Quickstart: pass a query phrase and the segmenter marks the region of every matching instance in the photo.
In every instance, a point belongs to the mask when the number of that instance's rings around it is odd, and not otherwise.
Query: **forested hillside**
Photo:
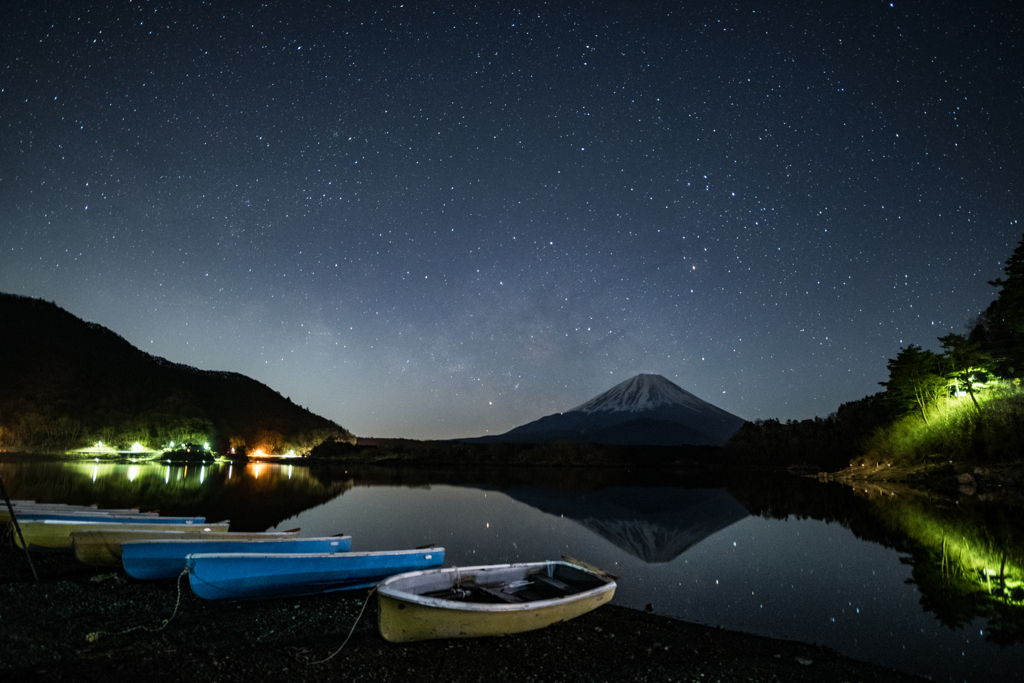
[[[66,451],[100,442],[124,450],[136,443],[151,449],[160,449],[173,442],[209,443],[219,453],[227,450],[305,453],[329,436],[354,443],[354,437],[339,425],[306,410],[257,381],[237,373],[201,370],[146,354],[107,328],[81,320],[50,302],[0,292],[0,451]]]

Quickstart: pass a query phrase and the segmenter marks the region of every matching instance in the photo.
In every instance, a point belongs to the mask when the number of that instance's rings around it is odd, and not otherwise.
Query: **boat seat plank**
[[[500,591],[488,586],[476,584],[471,588],[491,597],[495,598],[503,602],[514,603],[523,601],[520,597]]]
[[[563,595],[569,595],[579,592],[578,590],[563,582],[543,574],[538,573],[530,577],[534,583],[537,583],[545,585],[556,590]]]

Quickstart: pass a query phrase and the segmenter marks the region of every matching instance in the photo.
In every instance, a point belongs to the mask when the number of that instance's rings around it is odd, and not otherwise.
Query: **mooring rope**
[[[251,596],[251,591],[236,591],[225,588],[221,585],[212,583],[193,573],[190,581],[208,586],[216,590],[229,595],[238,597],[240,599]],[[186,573],[189,571],[186,568]]]
[[[373,594],[376,590],[376,587],[372,587],[368,592],[366,599],[361,610],[350,630],[348,635],[336,651],[324,659],[316,661],[304,661],[308,665],[318,665],[323,664],[330,660],[341,652],[351,637],[363,614]]]
[[[181,580],[188,572],[187,568],[180,573],[177,580],[177,597],[175,606],[171,616],[163,620],[160,626],[155,628],[143,625],[130,628],[120,632],[112,633],[101,631],[92,632],[86,635],[87,642],[96,642],[101,636],[114,636],[123,635],[134,631],[143,630],[155,633],[164,629],[176,615],[180,605],[181,599]]]

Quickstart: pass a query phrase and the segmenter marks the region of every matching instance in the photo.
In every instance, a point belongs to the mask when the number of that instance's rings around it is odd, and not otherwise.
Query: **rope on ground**
[[[86,640],[91,643],[97,641],[103,636],[114,636],[123,635],[134,631],[143,630],[155,633],[164,629],[176,615],[180,605],[181,599],[181,580],[188,572],[187,568],[180,573],[177,580],[177,597],[175,606],[171,616],[163,620],[160,626],[155,628],[143,625],[130,628],[120,632],[112,633],[101,631],[91,632],[86,635]]]
[[[348,635],[338,649],[330,655],[324,659],[316,661],[304,661],[308,665],[318,665],[323,664],[330,660],[341,652],[351,637],[363,614],[376,588],[375,586],[368,591],[366,599],[360,612],[352,626]]]

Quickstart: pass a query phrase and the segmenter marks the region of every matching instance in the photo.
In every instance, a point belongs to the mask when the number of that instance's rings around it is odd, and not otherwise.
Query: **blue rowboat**
[[[350,551],[351,545],[351,536],[341,536],[310,538],[282,537],[262,537],[256,533],[243,533],[230,532],[222,534],[206,534],[200,538],[130,541],[121,543],[121,560],[127,574],[138,579],[166,579],[178,577],[185,569],[187,556],[194,554],[222,554],[245,553],[268,554],[305,554],[316,553],[325,554]]]
[[[16,513],[19,522],[24,521],[56,521],[64,523],[87,523],[91,522],[110,523],[124,522],[134,524],[195,524],[200,525],[205,522],[205,517],[189,516],[173,517],[147,513],[136,513],[132,514],[118,513],[88,512],[80,512],[60,513],[48,511],[44,512]]]
[[[194,554],[186,558],[191,588],[199,597],[212,600],[224,599],[239,600],[304,595],[369,587],[394,574],[437,567],[444,563],[444,548],[393,551],[301,554],[237,553],[227,554]]]

